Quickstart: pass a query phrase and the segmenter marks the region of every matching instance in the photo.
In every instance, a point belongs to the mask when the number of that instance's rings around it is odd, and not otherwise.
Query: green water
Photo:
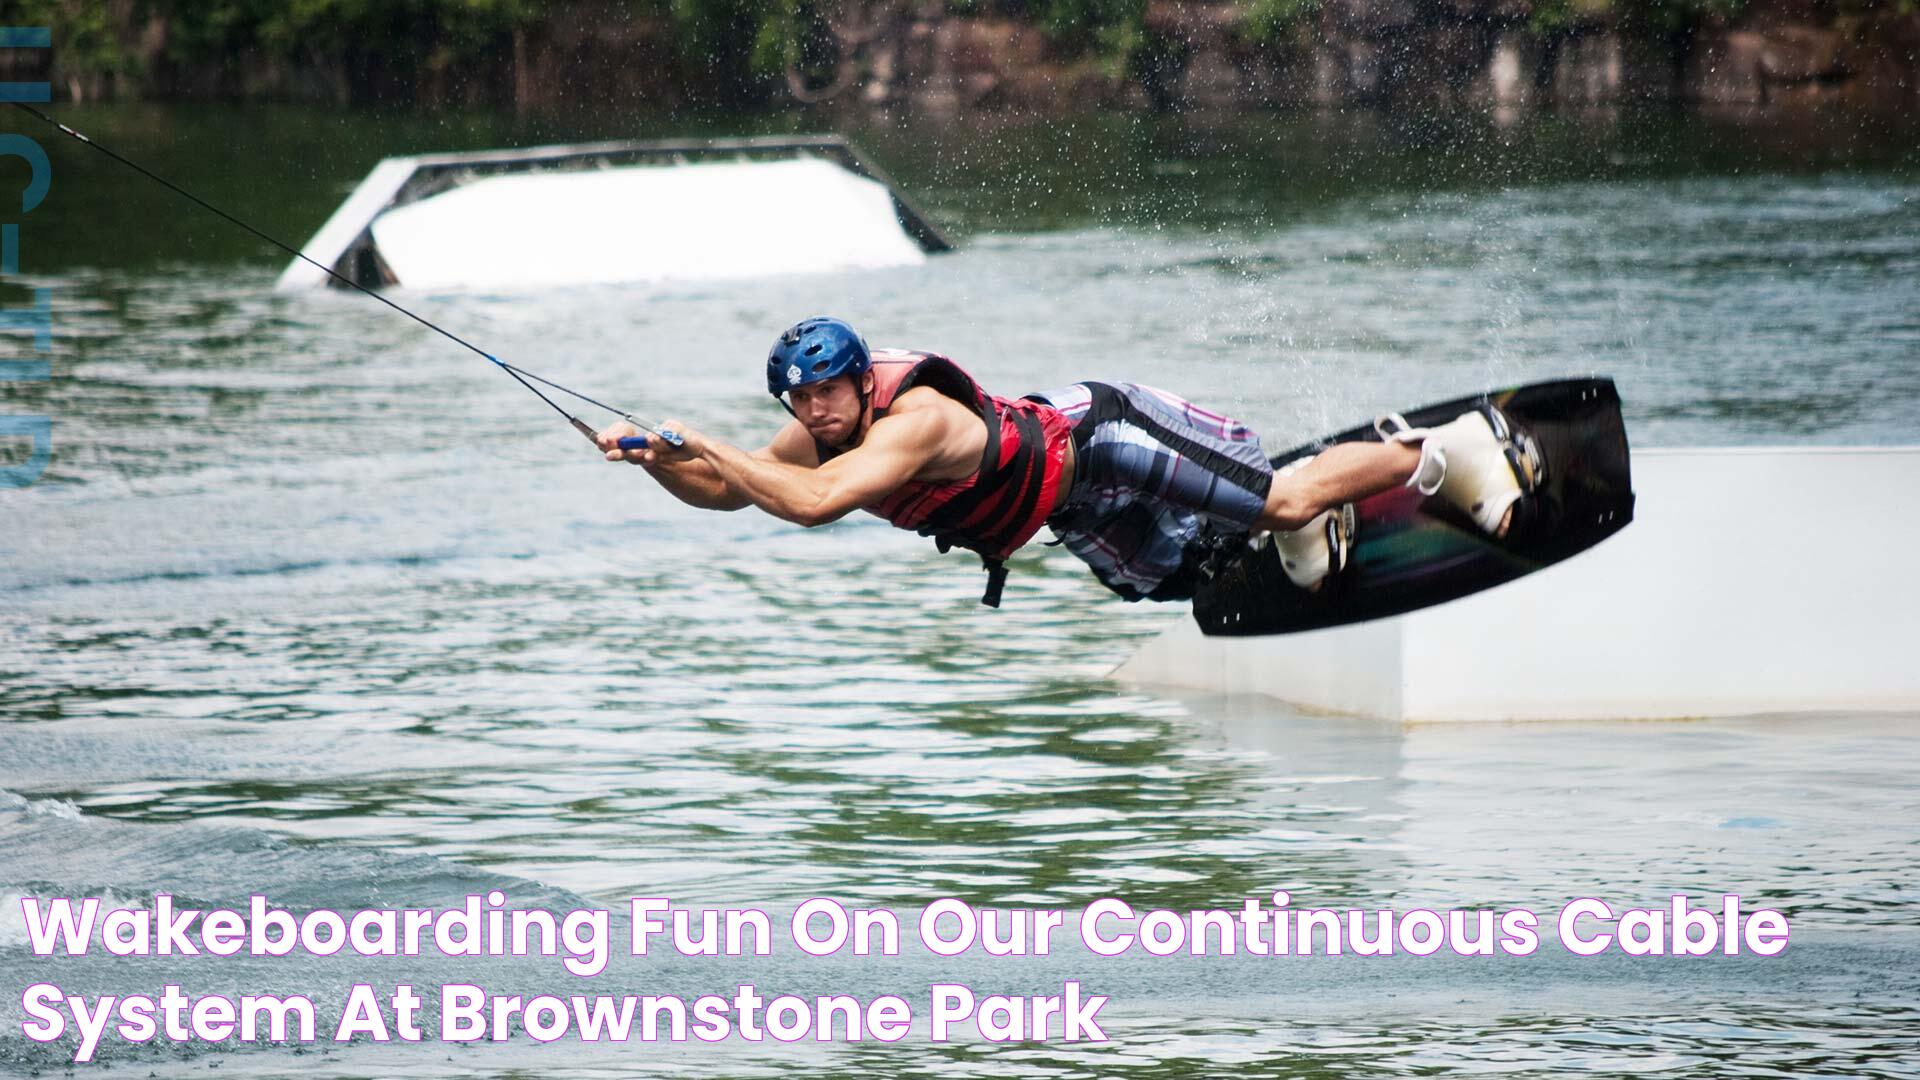
[[[949,121],[692,115],[682,118],[577,112],[520,117],[482,113],[380,115],[280,106],[97,105],[60,107],[57,118],[279,238],[296,243],[308,236],[372,165],[385,156],[615,139],[790,134],[835,130],[851,137],[958,236],[1119,225],[1265,231],[1303,214],[1336,210],[1360,197],[1397,193],[1479,193],[1590,182],[1627,184],[1702,178],[1874,175],[1910,180],[1920,172],[1919,132],[1911,119],[1888,114],[1731,112],[1540,115],[1503,124],[1478,115],[1388,116],[1369,112],[1172,119],[1123,114],[1041,119],[985,116]],[[56,166],[52,199],[25,221],[46,236],[28,268],[140,268],[173,263],[277,265],[281,255],[20,113],[5,126],[42,141]],[[9,157],[0,173],[17,184],[26,168]]]

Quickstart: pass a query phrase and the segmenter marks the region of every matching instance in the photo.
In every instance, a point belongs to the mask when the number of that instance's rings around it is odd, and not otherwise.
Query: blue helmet
[[[871,354],[865,342],[848,323],[831,317],[819,316],[803,320],[784,332],[771,349],[767,363],[768,392],[779,398],[794,388],[827,380],[843,374],[859,375],[871,369]]]

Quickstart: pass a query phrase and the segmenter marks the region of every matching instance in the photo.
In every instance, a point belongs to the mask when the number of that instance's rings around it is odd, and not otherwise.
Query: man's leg
[[[1536,449],[1523,438],[1511,435],[1504,417],[1489,408],[1462,414],[1456,420],[1432,429],[1413,429],[1395,415],[1379,422],[1383,443],[1340,443],[1275,476],[1259,521],[1260,527],[1278,533],[1292,533],[1313,523],[1322,513],[1403,484],[1438,494],[1461,507],[1494,537],[1505,537],[1511,525],[1514,502],[1538,485],[1544,465]]]
[[[1335,444],[1317,455],[1297,470],[1274,478],[1256,528],[1267,531],[1288,532],[1300,529],[1327,510],[1407,483],[1423,457],[1419,444],[1352,442]]]
[[[1048,524],[1067,549],[1088,563],[1102,582],[1127,598],[1175,599],[1192,596],[1196,561],[1213,555],[1211,545],[1203,552],[1194,545],[1213,536],[1243,536],[1256,528],[1273,475],[1257,435],[1237,420],[1211,412],[1167,392],[1133,384],[1084,383],[1034,395],[1058,408],[1076,423],[1074,482],[1067,502]]]

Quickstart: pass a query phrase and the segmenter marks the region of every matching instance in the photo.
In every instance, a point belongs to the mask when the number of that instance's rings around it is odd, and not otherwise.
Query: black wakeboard
[[[1356,526],[1347,568],[1316,592],[1293,585],[1280,565],[1277,544],[1247,550],[1198,587],[1192,612],[1205,635],[1240,636],[1292,633],[1387,617],[1450,601],[1518,578],[1588,549],[1629,524],[1633,509],[1628,445],[1617,390],[1611,378],[1588,378],[1543,382],[1451,400],[1403,414],[1412,427],[1437,427],[1486,402],[1499,408],[1515,428],[1533,437],[1547,463],[1545,485],[1535,493],[1527,527],[1506,540],[1490,537],[1447,501],[1403,486],[1356,503]],[[1340,442],[1381,440],[1372,425],[1363,425],[1270,458],[1276,468]]]

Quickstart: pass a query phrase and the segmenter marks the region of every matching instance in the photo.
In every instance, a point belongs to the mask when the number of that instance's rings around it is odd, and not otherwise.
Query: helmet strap
[[[865,381],[870,371],[856,374],[854,382],[860,406],[859,424],[857,431],[863,437],[870,426],[869,412],[870,394]]]

